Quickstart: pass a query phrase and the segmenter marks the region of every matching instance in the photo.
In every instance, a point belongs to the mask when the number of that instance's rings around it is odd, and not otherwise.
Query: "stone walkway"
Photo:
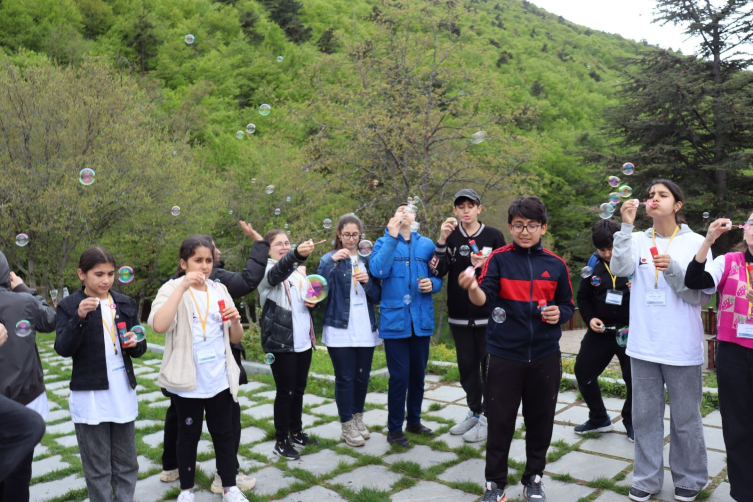
[[[304,400],[304,428],[322,441],[320,446],[304,452],[300,461],[277,460],[272,454],[274,431],[271,417],[274,388],[271,377],[261,376],[241,388],[242,425],[241,466],[244,472],[253,474],[258,480],[256,488],[247,493],[249,500],[317,501],[428,501],[467,502],[479,500],[483,493],[485,444],[465,444],[461,437],[448,434],[449,427],[466,416],[465,394],[456,382],[442,382],[438,375],[427,375],[423,422],[438,434],[433,440],[410,435],[412,446],[408,450],[390,446],[381,432],[387,424],[386,394],[369,393],[364,421],[373,433],[364,448],[352,448],[339,441],[340,429],[334,400],[307,393]],[[573,434],[572,425],[586,421],[589,412],[573,391],[559,393],[553,438],[544,480],[548,500],[555,502],[593,501],[604,502],[627,501],[634,454],[633,444],[628,441],[619,414],[623,401],[615,398],[604,399],[615,424],[615,432],[586,438]],[[31,496],[32,501],[79,501],[88,498],[73,427],[67,407],[71,361],[55,355],[50,342],[39,342],[51,408],[46,435],[35,450]],[[139,417],[136,423],[140,470],[135,499],[140,502],[177,499],[178,483],[159,482],[163,420],[168,403],[156,384],[160,355],[148,353],[134,364],[139,384]],[[704,418],[710,480],[708,501],[730,501],[726,477],[726,460],[719,413],[715,411]],[[214,475],[214,453],[205,425],[198,452],[202,470],[197,473],[197,501],[222,500],[208,490]],[[525,462],[525,434],[521,415],[510,455],[511,485],[507,490],[508,500],[517,500],[523,495],[518,474]],[[662,492],[655,500],[673,501],[672,476],[667,469]],[[669,408],[665,414],[665,466],[669,455]]]

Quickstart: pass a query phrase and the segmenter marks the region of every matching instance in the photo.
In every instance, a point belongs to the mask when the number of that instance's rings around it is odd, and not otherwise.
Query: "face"
[[[114,281],[115,268],[113,264],[109,263],[100,263],[84,274],[81,269],[77,271],[79,278],[84,284],[89,294],[97,296],[103,296],[107,294]]]
[[[409,225],[415,221],[415,214],[413,211],[409,211],[407,206],[401,206],[395,211],[395,216],[399,216],[403,219],[402,223],[402,227],[411,226]]]
[[[454,206],[453,211],[458,220],[464,223],[472,223],[478,221],[478,216],[482,210],[482,205],[474,203],[467,199]]]
[[[514,241],[519,247],[528,248],[535,246],[546,232],[547,224],[542,225],[537,221],[524,218],[520,216],[515,216],[509,226]]]
[[[607,262],[611,262],[611,259],[613,247],[609,247],[601,249],[597,249],[598,254],[603,260]]]
[[[338,231],[338,238],[341,242],[344,248],[352,251],[352,250],[356,249],[360,240],[360,230],[358,226],[354,223],[349,223],[344,226],[342,230]]]
[[[193,255],[188,260],[188,261],[181,259],[180,266],[186,273],[191,272],[199,272],[203,274],[207,277],[211,274],[213,266],[213,251],[207,247],[201,246],[196,248]]]
[[[270,247],[269,256],[271,259],[279,261],[283,256],[289,252],[292,248],[291,244],[287,235],[283,233],[277,235],[271,240]]]
[[[665,185],[660,183],[652,186],[649,191],[648,202],[646,209],[647,214],[653,218],[673,215],[682,208],[682,202],[677,202],[671,192]]]

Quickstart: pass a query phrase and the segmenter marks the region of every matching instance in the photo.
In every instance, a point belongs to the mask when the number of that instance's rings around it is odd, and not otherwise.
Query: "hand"
[[[231,303],[228,305],[226,301],[226,305],[225,309],[221,311],[222,316],[233,324],[240,324],[241,316],[238,310],[235,305]]]
[[[315,246],[312,239],[308,239],[310,240],[304,242],[297,246],[296,250],[297,254],[303,257],[308,257],[313,251]]]
[[[448,237],[456,227],[458,223],[457,224],[457,219],[453,217],[448,217],[442,224],[440,230],[439,244],[443,245]]]
[[[311,308],[317,307],[315,306],[318,304],[311,302],[307,301],[303,302],[305,303],[306,307]]]
[[[18,277],[15,273],[11,271],[10,273],[11,289],[15,289],[18,285],[23,284],[23,280]]]
[[[552,324],[557,324],[559,320],[560,316],[560,310],[558,306],[554,305],[552,306],[548,306],[541,311],[542,317],[547,323]]]
[[[185,274],[185,277],[181,284],[186,291],[191,287],[193,287],[198,290],[200,286],[206,282],[206,277],[203,273],[199,272],[189,272]]]
[[[369,279],[368,273],[365,271],[360,271],[358,272],[353,274],[354,279],[359,282],[363,284],[364,284],[368,283]]]
[[[625,201],[622,205],[620,210],[623,223],[633,225],[636,217],[639,204],[637,199],[633,199],[631,200]]]
[[[126,335],[127,341],[121,341],[122,348],[126,349],[131,348],[136,346],[138,342],[136,340],[136,334],[132,332],[127,332]]]
[[[459,274],[458,283],[460,287],[466,290],[471,291],[478,288],[478,283],[474,273],[469,274],[465,270]]]
[[[589,325],[592,330],[597,333],[601,333],[604,332],[605,327],[603,321],[597,318],[593,318],[590,322]]]
[[[246,236],[250,237],[254,241],[262,241],[263,237],[256,231],[253,228],[250,224],[242,220],[238,222]]]
[[[731,220],[726,218],[720,218],[711,223],[709,226],[706,237],[706,241],[709,245],[713,245],[718,238],[724,233],[731,230],[732,226],[723,226],[731,224]]]
[[[349,250],[344,248],[337,251],[332,255],[332,259],[336,262],[349,258],[350,258],[351,255]]]
[[[660,271],[666,271],[669,266],[672,258],[668,255],[660,255],[653,256],[653,260],[655,268]]]
[[[7,330],[3,324],[0,324],[0,346],[2,346],[7,340],[8,339]]]
[[[396,238],[401,228],[403,219],[402,215],[399,215],[392,218],[388,223],[387,228],[390,236]]]
[[[753,288],[748,288],[745,296],[746,300],[750,302],[753,302]]]
[[[478,255],[474,253],[471,253],[470,258],[471,258],[471,262],[474,268],[478,268],[481,267],[488,257],[486,257],[482,255]]]
[[[92,297],[88,297],[79,303],[78,314],[81,319],[85,319],[89,313],[97,309],[99,305],[99,299]]]
[[[419,290],[423,293],[429,293],[433,290],[433,285],[431,280],[427,278],[422,278],[424,279],[418,279],[419,285]]]
[[[627,282],[627,286],[629,290],[630,293],[632,289],[632,279],[629,279]]]

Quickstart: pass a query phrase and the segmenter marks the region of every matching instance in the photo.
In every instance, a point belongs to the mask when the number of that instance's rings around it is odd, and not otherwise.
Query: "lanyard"
[[[616,280],[617,276],[612,274],[611,270],[610,270],[609,266],[605,261],[604,264],[612,280],[613,286],[613,290],[616,290]]]
[[[358,262],[358,258],[354,261],[351,259],[353,267],[354,274],[358,273],[359,271]],[[358,294],[358,290],[357,285],[358,287],[358,282],[355,278],[353,275],[353,283],[356,296]]]
[[[112,341],[114,352],[116,354],[118,353],[116,339],[116,332],[114,324],[114,319],[111,307],[107,309],[101,307],[102,313],[102,322],[105,329],[110,336]],[[110,311],[110,323],[105,322],[105,310]],[[112,299],[108,291],[108,300],[112,306]]]
[[[205,284],[206,290],[206,307],[207,305],[206,314],[202,320],[200,308],[196,299],[192,292],[191,288],[189,288],[189,293],[190,293],[196,307],[197,313],[202,329],[203,333],[204,341],[206,341],[206,328],[209,312],[209,289]]]
[[[746,263],[746,271],[747,289],[750,290],[751,288],[751,272],[753,269],[753,264],[750,264]],[[750,318],[753,313],[753,303],[749,301],[748,316],[746,317]]]
[[[664,254],[666,254],[675,236],[681,227],[677,226],[676,227],[670,238],[670,241],[665,249]],[[659,271],[655,268],[655,277],[654,288],[658,290],[658,283]],[[652,228],[652,238],[653,246],[657,248],[656,244],[655,235],[656,235],[655,228]]]

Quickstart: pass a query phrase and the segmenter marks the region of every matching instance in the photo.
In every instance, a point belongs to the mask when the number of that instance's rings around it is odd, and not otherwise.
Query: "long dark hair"
[[[195,253],[197,248],[201,247],[205,247],[209,249],[214,260],[215,252],[215,247],[212,239],[209,235],[196,234],[185,238],[182,242],[179,251],[179,258],[182,260],[187,262]],[[182,269],[179,261],[174,279],[184,276],[186,271]]]
[[[679,186],[673,181],[666,179],[654,179],[647,187],[646,194],[647,199],[653,187],[658,184],[663,184],[669,190],[676,202],[682,202],[684,206],[685,198]],[[686,220],[681,214],[682,208],[681,210],[675,213],[675,220],[678,225],[688,222]]]
[[[89,247],[82,253],[77,267],[85,274],[99,264],[106,263],[112,264],[115,269],[116,267],[116,263],[112,253],[101,247]]]
[[[358,227],[359,231],[359,243],[360,241],[360,234],[363,234],[363,225],[360,219],[353,213],[349,213],[344,215],[339,219],[336,229],[336,236],[333,250],[338,250],[344,247],[340,238],[343,230],[346,225],[350,224],[354,224]]]

